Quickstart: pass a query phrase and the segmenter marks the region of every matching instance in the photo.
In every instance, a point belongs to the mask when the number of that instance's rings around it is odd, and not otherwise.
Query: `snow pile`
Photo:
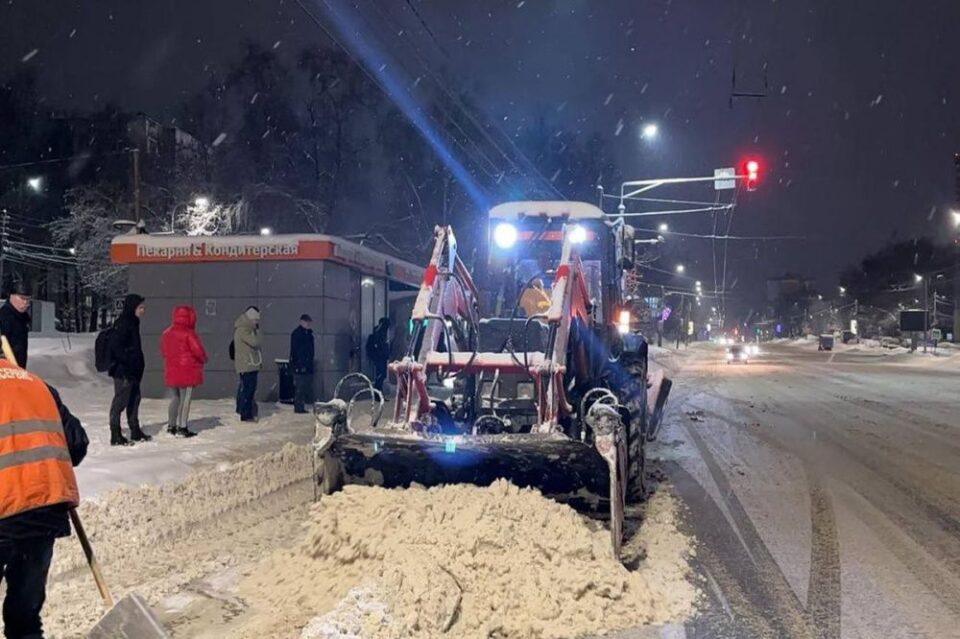
[[[147,546],[180,538],[193,526],[244,506],[312,475],[311,453],[308,447],[288,444],[277,452],[217,468],[194,472],[181,482],[113,490],[96,501],[83,501],[79,510],[85,530],[95,545],[98,558],[101,562],[123,561]],[[51,574],[65,572],[86,565],[77,540],[69,539],[59,544]]]
[[[697,592],[687,579],[691,540],[678,531],[676,507],[669,493],[660,493],[651,501],[647,518],[639,534],[648,554],[640,569],[632,573],[612,558],[608,530],[592,525],[568,507],[501,480],[486,488],[463,485],[398,490],[353,486],[321,500],[313,509],[303,543],[295,550],[277,553],[241,580],[241,597],[253,605],[253,614],[241,637],[298,637],[327,639],[361,636],[366,639],[456,637],[562,638],[682,619],[692,612]]]

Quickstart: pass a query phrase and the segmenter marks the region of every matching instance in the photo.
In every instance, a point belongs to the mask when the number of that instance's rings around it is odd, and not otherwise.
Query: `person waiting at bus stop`
[[[62,402],[57,392],[38,377],[18,367],[8,346],[0,356],[0,575],[6,587],[3,609],[4,635],[9,638],[43,637],[41,611],[45,600],[47,579],[56,538],[70,536],[69,509],[79,505],[79,489],[73,469],[87,455],[88,439],[83,427]]]

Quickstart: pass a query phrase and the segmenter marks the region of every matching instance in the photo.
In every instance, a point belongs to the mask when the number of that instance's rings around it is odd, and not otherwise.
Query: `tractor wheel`
[[[647,403],[646,380],[646,369],[645,362],[631,367],[631,377],[637,382],[630,403],[631,414],[635,417],[627,423],[627,482],[626,499],[628,503],[635,503],[643,500],[646,494],[645,479],[645,444],[647,436]]]

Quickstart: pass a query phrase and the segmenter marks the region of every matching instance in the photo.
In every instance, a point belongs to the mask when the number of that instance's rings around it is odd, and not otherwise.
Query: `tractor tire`
[[[635,503],[643,501],[646,497],[645,474],[645,444],[647,437],[647,423],[646,360],[629,366],[629,370],[632,379],[636,380],[637,384],[632,390],[632,396],[629,405],[630,411],[634,418],[627,423],[627,480],[626,499],[627,503]]]

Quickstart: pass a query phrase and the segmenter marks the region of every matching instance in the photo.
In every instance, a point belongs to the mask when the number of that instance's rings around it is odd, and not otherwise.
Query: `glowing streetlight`
[[[27,186],[35,192],[39,193],[41,190],[43,185],[43,181],[42,177],[36,176],[38,177],[31,177],[27,179]]]
[[[840,286],[839,289],[840,294],[841,296],[846,294],[846,289],[844,286]]]
[[[919,283],[923,281],[923,276],[919,274],[914,274],[915,282],[915,283]]]
[[[72,256],[75,256],[77,252],[76,249],[77,248],[71,247],[68,249],[68,253]]]
[[[653,123],[648,123],[642,127],[641,138],[648,140],[652,140],[656,138],[659,133],[659,129],[657,124]]]
[[[695,283],[695,287],[700,288],[702,287],[701,281],[696,281]]]
[[[685,267],[683,264],[679,264],[677,265],[676,266],[676,272],[681,274],[685,272]]]
[[[197,208],[206,210],[209,207],[210,201],[208,197],[200,196],[195,199],[194,204]]]
[[[658,227],[659,232],[664,233],[669,231],[669,227],[667,223],[661,223]]]
[[[951,215],[954,227],[960,229],[960,210],[952,210]]]
[[[269,227],[262,227],[260,230],[260,235],[263,236],[268,236],[272,235],[272,229]]]

